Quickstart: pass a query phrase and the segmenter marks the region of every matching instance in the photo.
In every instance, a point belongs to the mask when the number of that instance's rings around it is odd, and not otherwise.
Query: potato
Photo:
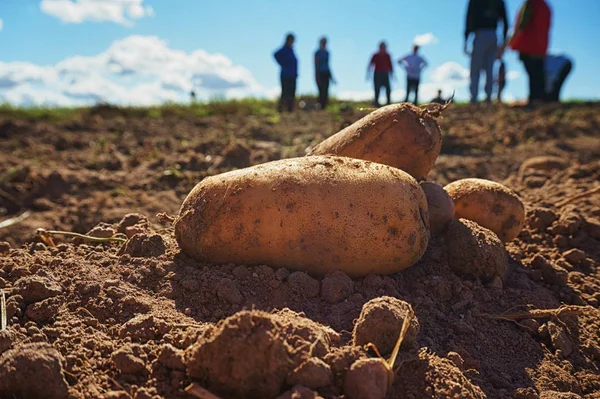
[[[429,220],[431,234],[437,236],[444,232],[454,217],[454,203],[446,191],[438,184],[425,181],[420,183],[420,185],[426,196],[428,205]]]
[[[217,264],[231,263],[246,264],[262,264],[299,270],[321,275],[338,269],[353,277],[397,272],[412,265],[420,259],[428,246],[429,232],[426,198],[415,179],[403,171],[384,165],[350,158],[331,156],[315,156],[275,161],[206,178],[192,190],[184,201],[175,223],[175,236],[182,250],[199,261]]]
[[[514,192],[502,184],[484,179],[468,178],[453,182],[443,187],[452,199],[455,206],[455,218],[463,218],[473,221],[494,232],[504,243],[513,239],[519,234],[524,224],[525,214],[524,205]]]
[[[432,168],[441,150],[441,133],[435,118],[424,110],[408,103],[403,103],[385,106],[373,112],[325,140],[313,148],[308,155],[319,155],[330,154],[367,160],[392,166],[403,170],[417,179],[424,179]]]

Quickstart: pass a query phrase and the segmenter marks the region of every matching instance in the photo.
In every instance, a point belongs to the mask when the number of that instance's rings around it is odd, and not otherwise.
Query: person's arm
[[[392,79],[395,79],[393,63],[392,62],[391,57],[388,53],[388,62],[390,67],[390,71],[389,74]]]
[[[279,49],[274,53],[274,57],[277,63],[281,66],[282,66],[282,53],[283,49]]]
[[[370,80],[369,79],[371,76],[371,71],[372,71],[375,60],[375,55],[373,55],[368,65],[367,69],[366,80]]]
[[[428,62],[423,58],[421,58],[421,65],[420,69],[423,69],[428,66]]]
[[[499,16],[503,24],[503,41],[506,41],[507,37],[508,28],[509,26],[507,17],[505,4],[504,0],[502,0],[500,4],[500,14]]]
[[[468,39],[470,34],[473,30],[474,23],[473,18],[474,20],[474,1],[470,0],[468,6],[466,20],[465,24],[464,45],[464,52],[469,56],[469,52],[467,46]]]

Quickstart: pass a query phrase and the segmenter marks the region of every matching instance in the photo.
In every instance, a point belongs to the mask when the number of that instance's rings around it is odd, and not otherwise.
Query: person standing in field
[[[376,107],[380,107],[379,98],[381,87],[386,89],[387,105],[391,104],[391,93],[390,78],[393,77],[393,68],[390,54],[387,51],[386,43],[382,41],[379,45],[379,51],[374,54],[371,59],[367,69],[367,81],[371,72],[373,69],[373,78],[375,95],[374,104]]]
[[[428,65],[425,59],[418,55],[419,46],[414,44],[412,53],[405,56],[397,61],[406,69],[407,77],[407,82],[405,102],[408,102],[410,93],[414,91],[414,104],[418,106],[418,94],[421,70]]]
[[[486,96],[486,102],[491,102],[494,77],[494,62],[497,51],[497,30],[498,22],[502,22],[503,26],[503,41],[506,40],[508,25],[506,15],[506,10],[504,0],[470,0],[468,6],[466,22],[464,49],[465,53],[471,57],[470,70],[470,85],[471,103],[477,103],[478,99],[480,71],[485,70],[486,78],[485,90]],[[474,35],[471,52],[468,49],[468,41],[471,34]]]
[[[545,67],[546,99],[550,102],[560,102],[560,91],[567,77],[570,73],[573,67],[573,61],[564,55],[552,55],[548,54],[545,59]]]
[[[293,49],[295,38],[293,34],[288,34],[286,37],[285,44],[278,50],[274,54],[274,58],[281,68],[280,76],[281,86],[281,95],[277,110],[282,113],[285,108],[288,112],[292,112],[294,108],[296,89],[296,85],[298,66],[298,62]]]
[[[322,37],[319,44],[319,48],[315,53],[314,59],[315,61],[315,78],[319,93],[319,102],[321,109],[325,109],[328,103],[329,97],[329,86],[330,82],[335,83],[335,79],[333,77],[329,63],[330,59],[329,51],[327,49],[327,37]]]
[[[502,55],[507,42],[513,50],[517,51],[527,73],[529,78],[529,91],[528,106],[532,106],[534,103],[546,100],[545,80],[545,60],[549,43],[549,32],[551,24],[551,10],[545,0],[525,0],[517,15],[513,36],[502,46],[498,52],[499,59]]]

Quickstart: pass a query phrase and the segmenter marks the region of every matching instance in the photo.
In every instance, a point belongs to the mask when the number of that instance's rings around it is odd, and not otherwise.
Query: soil
[[[399,274],[352,279],[338,271],[319,279],[306,273],[264,266],[199,264],[178,249],[170,224],[156,213],[175,215],[189,190],[205,176],[277,159],[304,155],[307,149],[366,114],[350,110],[338,115],[319,111],[282,115],[279,121],[269,116],[224,115],[205,117],[165,116],[161,119],[144,118],[104,107],[91,109],[79,119],[60,123],[41,120],[0,119],[0,209],[3,220],[31,211],[22,222],[0,230],[0,285],[6,296],[7,328],[0,332],[0,398],[190,398],[184,389],[194,382],[218,397],[346,398],[362,397],[385,398],[600,398],[600,274],[600,193],[563,201],[598,186],[600,179],[600,104],[551,105],[535,110],[499,107],[450,106],[439,120],[443,135],[442,153],[428,179],[443,185],[468,176],[501,182],[517,192],[527,207],[526,225],[516,239],[492,251],[476,251],[483,241],[472,240],[471,247],[454,257],[457,236],[434,236],[422,261]],[[392,372],[372,349],[354,345],[354,330],[363,330],[368,309],[385,308],[379,320],[398,328],[409,303],[416,316],[414,335],[403,345]],[[127,242],[97,243],[55,235],[52,245],[35,232],[39,228],[127,238]],[[470,252],[490,263],[467,273]],[[532,312],[537,309],[556,309],[563,305],[578,306],[561,315]],[[371,317],[368,321],[383,333],[388,347],[390,331]],[[502,268],[503,278],[488,278],[488,268]],[[505,313],[526,313],[512,319],[498,318]],[[492,257],[504,257],[499,267]],[[394,299],[403,305],[392,309]]]

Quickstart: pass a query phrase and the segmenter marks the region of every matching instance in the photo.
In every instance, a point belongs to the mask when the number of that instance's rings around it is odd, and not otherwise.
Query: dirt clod
[[[387,396],[387,391],[390,374],[384,360],[377,358],[372,358],[368,359],[360,359],[354,362],[346,374],[344,382],[344,391],[348,398],[353,399],[383,399]]]
[[[467,277],[478,277],[485,281],[490,280],[497,276],[504,280],[508,269],[508,258],[504,246],[497,236],[489,230],[480,226],[476,223],[465,219],[459,219],[451,222],[446,233],[446,238],[448,245],[448,260],[450,268],[460,276]]]
[[[410,305],[404,301],[391,297],[386,296],[373,299],[364,304],[359,318],[354,326],[353,337],[353,341],[354,345],[363,346],[369,343],[374,344],[380,353],[384,356],[392,352],[400,333],[404,320],[407,316],[409,311]],[[408,345],[414,344],[420,329],[420,325],[418,319],[414,316],[411,321],[403,342]]]
[[[297,271],[299,272],[292,272],[287,278],[288,283],[294,292],[308,298],[316,297],[319,293],[320,289],[320,285],[319,281],[313,278],[306,273]]]
[[[133,236],[125,243],[120,252],[120,254],[128,254],[134,257],[155,257],[161,255],[165,252],[166,248],[163,238],[157,234],[148,235],[148,234],[141,233]]]
[[[64,360],[58,351],[48,344],[44,343],[33,343],[21,345],[3,353],[0,359],[0,393],[4,397],[18,397],[36,399],[63,399],[68,397],[68,386],[63,373],[63,366]]]
[[[319,358],[312,357],[302,363],[287,376],[286,381],[289,385],[301,385],[314,390],[330,385],[333,381],[333,375],[330,366]]]
[[[62,293],[62,288],[55,282],[46,277],[38,276],[27,276],[19,279],[15,284],[17,293],[22,296],[24,302],[28,304],[44,300],[44,299],[56,296]]]
[[[280,392],[286,376],[294,368],[290,355],[291,349],[278,329],[279,323],[266,313],[250,311],[242,311],[224,320],[214,330],[198,339],[186,352],[186,366],[188,374],[206,384],[207,388],[224,394],[258,398],[275,396]]]
[[[330,304],[334,304],[342,301],[349,297],[352,293],[354,288],[354,283],[346,274],[340,271],[335,271],[326,275],[323,279],[321,285],[322,291],[321,295],[324,300]]]

